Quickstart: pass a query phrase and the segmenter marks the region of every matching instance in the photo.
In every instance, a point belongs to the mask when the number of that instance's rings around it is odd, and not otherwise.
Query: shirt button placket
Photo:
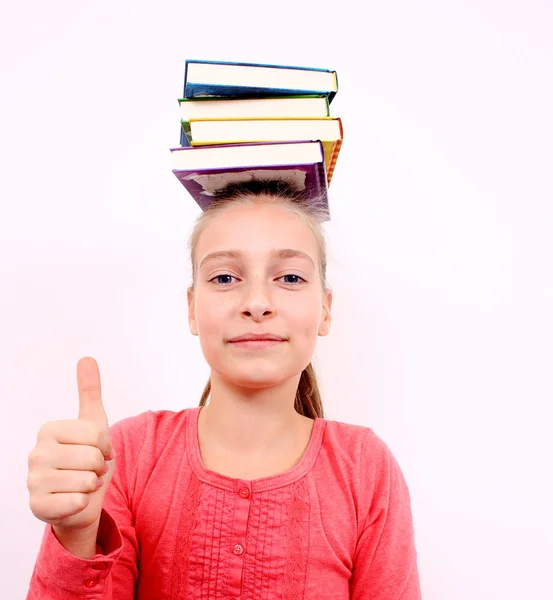
[[[235,505],[233,536],[230,551],[233,556],[234,567],[230,570],[232,574],[229,581],[230,589],[230,598],[239,600],[242,584],[242,573],[246,551],[244,542],[247,534],[247,528],[251,503],[251,493],[250,482],[242,480],[235,490],[237,497]]]

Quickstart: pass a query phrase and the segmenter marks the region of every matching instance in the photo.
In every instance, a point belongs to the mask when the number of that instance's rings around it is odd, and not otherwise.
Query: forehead
[[[209,220],[198,239],[195,256],[197,261],[201,261],[204,256],[212,252],[232,249],[237,250],[246,255],[270,255],[275,249],[288,248],[306,252],[315,262],[317,254],[317,244],[315,236],[305,219],[284,207],[273,204],[254,204],[230,206]]]

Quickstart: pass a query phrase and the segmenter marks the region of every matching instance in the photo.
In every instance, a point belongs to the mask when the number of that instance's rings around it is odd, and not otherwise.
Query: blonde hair
[[[215,216],[222,212],[231,204],[247,205],[264,203],[277,203],[284,206],[304,220],[314,234],[317,243],[320,280],[323,291],[327,291],[326,274],[327,260],[325,235],[321,223],[328,219],[328,211],[320,196],[311,197],[280,180],[263,181],[253,180],[234,184],[230,184],[217,194],[209,206],[196,219],[189,242],[190,257],[192,266],[192,284],[189,289],[194,292],[195,280],[195,254],[198,241],[201,234]],[[315,371],[311,363],[302,371],[296,394],[294,408],[299,414],[313,419],[317,417],[324,418],[324,413],[321,396]],[[211,391],[211,380],[208,380],[198,406],[205,406]]]

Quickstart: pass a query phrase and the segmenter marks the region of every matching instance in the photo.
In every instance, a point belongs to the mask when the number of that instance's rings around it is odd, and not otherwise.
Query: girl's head
[[[250,388],[267,388],[279,385],[293,378],[299,380],[294,407],[301,414],[312,418],[324,416],[315,374],[310,363],[318,336],[328,335],[332,294],[326,284],[326,251],[322,223],[328,215],[315,204],[310,209],[305,197],[282,182],[265,182],[253,181],[227,187],[197,219],[190,241],[193,282],[188,291],[189,321],[191,332],[199,337],[203,353],[213,372],[233,385]],[[250,349],[235,345],[229,340],[250,333],[268,333],[282,337],[284,341],[262,349]],[[204,406],[211,390],[209,381],[199,404]]]

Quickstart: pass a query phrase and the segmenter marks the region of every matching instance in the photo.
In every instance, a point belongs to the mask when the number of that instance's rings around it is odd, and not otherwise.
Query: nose
[[[274,309],[269,290],[269,286],[260,281],[253,282],[249,285],[244,287],[245,295],[241,310],[243,315],[258,320],[274,313]]]

